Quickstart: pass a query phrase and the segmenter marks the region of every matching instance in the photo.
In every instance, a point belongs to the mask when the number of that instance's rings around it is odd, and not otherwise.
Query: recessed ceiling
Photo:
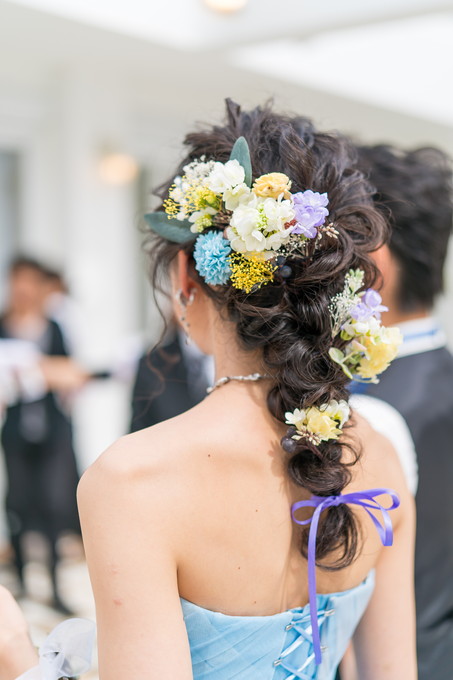
[[[329,92],[450,125],[453,123],[453,97],[451,91],[451,69],[453,62],[453,13],[446,12],[325,33],[304,41],[285,40],[231,51],[230,62],[237,66],[323,91]]]
[[[325,0],[321,3],[308,0],[250,0],[240,12],[229,14],[220,14],[209,9],[203,0],[110,0],[9,0],[11,2],[125,34],[132,35],[180,49],[211,49],[237,44],[286,37],[301,37],[325,30],[442,9],[453,7],[453,0],[365,0]]]

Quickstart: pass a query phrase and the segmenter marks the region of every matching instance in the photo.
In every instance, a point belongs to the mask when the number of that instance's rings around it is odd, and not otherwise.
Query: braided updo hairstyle
[[[356,167],[356,153],[351,143],[339,133],[319,133],[308,118],[276,114],[269,105],[246,112],[231,100],[227,100],[227,118],[225,126],[215,126],[188,134],[184,140],[189,152],[175,174],[182,174],[183,166],[203,156],[208,160],[227,162],[237,137],[244,136],[250,148],[253,178],[272,172],[285,173],[292,181],[292,193],[309,189],[320,193],[328,192],[330,218],[339,232],[338,239],[323,239],[321,247],[308,257],[288,256],[285,263],[288,267],[283,278],[277,274],[272,282],[249,294],[230,285],[212,287],[206,284],[193,267],[192,275],[224,314],[235,323],[240,344],[247,350],[261,350],[265,369],[274,378],[267,399],[269,411],[280,422],[285,422],[285,411],[321,405],[332,400],[348,400],[347,378],[339,365],[330,360],[328,352],[332,344],[342,349],[344,342],[338,337],[333,341],[329,305],[334,295],[342,291],[346,274],[350,268],[363,268],[368,288],[376,281],[377,272],[368,254],[380,247],[387,237],[387,228],[383,217],[374,207],[371,199],[372,189],[364,176]],[[361,453],[355,450],[347,463],[342,460],[342,445],[335,440],[324,441],[316,446],[305,439],[293,440],[290,429],[280,442],[288,457],[288,472],[292,481],[315,495],[339,495],[351,478],[350,469]],[[349,565],[357,552],[358,530],[353,513],[347,505],[341,504],[324,513],[317,544],[317,555],[319,560],[336,550],[338,558],[328,568],[339,568]],[[194,243],[178,245],[152,234],[149,243],[154,288],[159,289],[178,250],[183,249],[191,256]],[[306,556],[308,531],[303,531],[300,551]],[[158,193],[163,200],[168,196],[169,182]]]

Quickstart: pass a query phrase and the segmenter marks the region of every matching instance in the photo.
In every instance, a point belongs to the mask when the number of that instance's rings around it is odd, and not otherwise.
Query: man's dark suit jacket
[[[365,393],[386,401],[395,407],[406,420],[414,441],[419,469],[419,484],[416,497],[417,525],[415,568],[415,579],[417,614],[417,640],[419,671],[419,680],[453,680],[453,357],[445,347],[396,359],[381,377],[379,384],[370,386]]]
[[[171,341],[162,348],[157,348],[140,359],[132,394],[132,413],[130,431],[132,432],[140,430],[181,414],[196,405],[206,394],[205,389],[192,385],[183,353],[181,349],[179,336],[175,336]]]

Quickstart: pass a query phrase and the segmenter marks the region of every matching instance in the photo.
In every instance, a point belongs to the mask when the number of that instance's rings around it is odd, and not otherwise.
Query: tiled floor
[[[49,606],[51,591],[49,577],[42,558],[45,554],[39,539],[32,538],[29,552],[30,560],[26,568],[26,580],[27,596],[18,600],[29,624],[32,640],[38,646],[52,629],[66,618]],[[94,604],[85,561],[78,541],[66,539],[67,543],[62,548],[63,558],[60,563],[58,575],[62,600],[71,610],[75,616],[94,620]],[[14,572],[9,563],[7,551],[3,551],[3,558],[0,553],[0,583],[10,589],[13,594],[17,594],[17,583]],[[97,663],[94,657],[92,671],[84,675],[82,680],[97,680]]]

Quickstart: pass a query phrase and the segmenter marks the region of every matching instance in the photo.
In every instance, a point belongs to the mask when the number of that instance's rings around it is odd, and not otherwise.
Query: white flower
[[[305,410],[296,409],[292,412],[285,413],[285,422],[290,425],[296,428],[296,432],[292,436],[293,439],[297,440],[304,438],[316,445],[323,441],[331,439],[337,439],[341,434],[341,430],[344,423],[348,420],[350,411],[348,403],[343,400],[340,401],[333,400],[320,406],[312,406]]]
[[[306,411],[300,409],[296,409],[292,412],[285,412],[285,422],[286,424],[295,426],[299,431],[304,425],[307,417]]]
[[[225,231],[225,236],[230,242],[231,248],[235,251],[241,253],[245,253],[246,249],[245,244],[241,237],[237,235],[237,234],[231,227],[227,227]]]
[[[271,250],[277,250],[284,244],[288,242],[292,229],[290,226],[289,228],[273,234],[267,237],[266,242],[266,249]]]
[[[251,251],[259,251],[265,249],[265,237],[259,227],[260,221],[260,214],[257,207],[257,201],[255,196],[251,195],[248,201],[240,204],[233,212],[230,222],[230,227],[227,228],[227,236],[232,242],[231,244],[233,249],[239,252]]]
[[[212,216],[216,214],[216,210],[210,207],[205,208],[205,209],[193,212],[188,219],[192,224],[190,231],[194,233],[200,233],[207,227],[211,226],[212,222]]]
[[[261,252],[266,250],[266,238],[262,232],[258,229],[253,229],[248,233],[238,234],[232,227],[228,227],[226,231],[226,235],[230,242],[232,249],[237,252],[244,253]]]
[[[380,333],[381,324],[379,320],[372,316],[368,320],[360,321],[353,319],[342,325],[342,329],[352,337],[365,335],[369,336],[373,336]]]
[[[262,204],[262,209],[266,217],[267,223],[266,228],[267,232],[281,231],[284,230],[285,224],[293,220],[295,215],[295,214],[291,200],[285,200],[269,198],[265,198]]]
[[[336,401],[338,400],[331,400],[329,403],[325,404],[320,407],[320,411],[324,412],[332,418],[338,421],[340,429],[349,418],[350,412],[350,408],[348,402],[344,400]]]
[[[245,173],[244,169],[236,159],[227,161],[225,164],[219,162],[215,162],[207,180],[206,185],[217,194],[222,194],[226,191],[240,184],[244,183],[245,177]]]
[[[182,188],[185,189],[184,184],[187,186],[201,184],[206,185],[208,177],[212,171],[215,164],[213,161],[204,162],[199,160],[197,160],[183,167],[184,175],[186,182],[182,181]]]
[[[223,194],[223,200],[225,204],[226,209],[232,211],[236,209],[242,202],[247,202],[250,196],[251,192],[250,188],[244,183],[241,183],[236,186],[230,189],[226,189]]]
[[[253,192],[247,196],[244,194],[239,205],[234,209],[230,222],[230,226],[227,230],[227,236],[231,242],[232,249],[239,252],[257,252],[277,250],[288,241],[293,227],[285,227],[286,223],[293,219],[294,213],[291,202],[287,200],[257,197]]]
[[[198,219],[205,216],[210,215],[215,215],[217,211],[213,208],[209,207],[207,207],[202,210],[196,211],[191,214],[188,219],[189,221],[193,223],[194,222]]]
[[[350,269],[346,275],[345,280],[345,290],[349,289],[353,293],[355,293],[362,287],[365,273],[362,269]]]

